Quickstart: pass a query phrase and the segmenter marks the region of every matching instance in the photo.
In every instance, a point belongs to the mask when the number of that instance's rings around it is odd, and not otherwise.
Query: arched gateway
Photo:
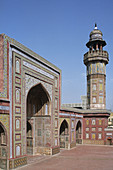
[[[39,83],[31,88],[28,93],[27,98],[27,136],[27,154],[36,154],[42,147],[46,147],[50,146],[51,140],[50,142],[50,138],[47,138],[46,132],[50,134],[50,103],[51,103],[50,98],[48,93],[41,83]]]
[[[62,124],[61,122],[60,131],[60,148],[68,148],[69,138],[69,126],[66,120],[63,120]]]

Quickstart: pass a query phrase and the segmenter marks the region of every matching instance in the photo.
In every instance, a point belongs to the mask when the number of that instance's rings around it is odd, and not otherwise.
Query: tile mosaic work
[[[16,101],[16,103],[21,103],[21,89],[17,87],[16,87],[15,91],[16,95],[15,93],[16,97],[15,95]]]
[[[16,73],[21,74],[21,59],[16,57],[15,62],[16,62],[15,66],[16,68],[15,69]]]
[[[19,158],[15,160],[14,161],[14,168],[16,168],[23,165],[27,164],[27,158],[25,157],[23,158]]]
[[[7,40],[6,36],[2,36],[4,37],[3,46],[4,47],[3,52],[3,64],[4,62],[3,67],[4,65],[3,70],[3,92],[0,92],[0,97],[5,98],[7,98],[7,89],[8,91],[7,86],[7,79],[8,81],[7,77],[8,79],[7,74],[8,73],[7,70],[8,72],[7,68],[8,64],[7,66],[8,59],[7,61],[8,55],[7,57],[8,53],[8,47],[7,49],[8,43],[8,38]]]
[[[1,114],[0,115],[0,121],[4,126],[7,130],[8,132],[9,130],[9,116]]]
[[[93,64],[89,64],[87,70],[87,75],[92,74],[98,74],[96,73],[102,74],[106,74],[106,68],[105,63],[91,63]]]
[[[15,106],[15,113],[17,114],[21,114],[21,107],[17,106]]]
[[[19,117],[15,117],[15,130],[18,131],[19,130],[20,132],[21,128],[21,118]]]
[[[35,78],[27,74],[25,74],[25,91],[27,96],[28,92],[32,86],[33,88],[34,85],[38,85],[36,84],[41,83],[45,88],[49,94],[51,98],[52,101],[52,85],[43,81],[42,81],[37,78]]]
[[[21,84],[21,79],[19,77],[15,77],[16,81],[15,79],[15,83],[20,84]]]
[[[16,155],[17,157],[21,155],[21,144],[16,144]]]
[[[52,79],[54,79],[54,76],[46,72],[41,69],[40,69],[37,67],[25,61],[23,61],[23,65],[24,65],[29,68],[34,70],[35,71],[36,71]]]
[[[20,141],[21,139],[21,134],[15,134],[15,139],[16,141]]]

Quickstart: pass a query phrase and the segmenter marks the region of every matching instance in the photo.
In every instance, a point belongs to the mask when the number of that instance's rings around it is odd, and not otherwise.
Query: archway
[[[2,123],[0,123],[0,168],[6,169],[7,167],[7,145],[6,136],[6,132],[4,126],[3,127]]]
[[[76,126],[76,143],[81,144],[82,144],[82,125],[80,121],[79,120]]]
[[[28,94],[27,99],[27,117],[31,117],[41,115],[49,115],[50,113],[49,114],[50,108],[50,98],[48,93],[44,87],[43,88],[42,84],[39,84],[31,88]]]
[[[48,144],[50,147],[50,139],[46,134],[50,135],[50,127],[49,125],[51,121],[50,117],[51,113],[50,102],[50,97],[48,93],[41,83],[40,83],[35,86],[32,87],[29,92],[27,96],[27,136],[27,153],[30,154],[38,154],[35,152],[41,152],[41,149],[38,148],[46,147]],[[47,134],[46,132],[47,130]]]
[[[63,120],[63,121],[60,127],[60,148],[68,148],[69,138],[69,129],[68,124],[66,120]]]

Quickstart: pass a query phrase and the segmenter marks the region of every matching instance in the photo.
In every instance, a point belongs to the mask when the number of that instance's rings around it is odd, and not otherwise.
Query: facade
[[[96,28],[91,32],[89,41],[87,44],[89,51],[84,56],[84,63],[87,67],[87,98],[83,96],[81,107],[77,108],[77,105],[61,105],[61,70],[37,54],[18,42],[4,34],[0,34],[0,168],[7,169],[13,169],[26,164],[28,155],[33,155],[42,154],[53,155],[60,152],[60,148],[69,149],[75,147],[76,143],[83,144],[112,144],[112,141],[107,141],[112,139],[111,131],[108,128],[108,118],[110,114],[110,111],[106,110],[106,91],[105,87],[106,81],[106,74],[105,69],[108,62],[108,53],[102,50],[106,43],[102,38],[102,33]],[[87,99],[88,99],[88,103],[86,104]]]
[[[9,37],[2,33],[0,36],[0,161],[0,165],[7,166],[11,169],[23,165],[27,163],[27,155],[31,154],[36,155],[37,153],[52,154],[58,153],[60,149],[59,146],[59,132],[58,128],[59,120],[59,112],[61,97],[60,99],[61,87],[61,70],[21,44],[13,39]]]
[[[104,145],[105,143],[105,133],[104,129],[108,127],[108,117],[110,113],[109,111],[105,110],[86,110],[86,113],[85,111],[83,118],[84,116],[83,121],[83,143],[86,144],[99,144],[97,145],[101,144]]]

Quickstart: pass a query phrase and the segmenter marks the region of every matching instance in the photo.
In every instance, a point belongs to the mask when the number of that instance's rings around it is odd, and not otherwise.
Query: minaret
[[[89,49],[89,51],[88,52],[84,54],[84,63],[87,67],[87,108],[90,109],[106,109],[106,64],[108,64],[109,59],[107,51],[104,51],[103,48],[106,44],[106,43],[102,38],[103,35],[101,31],[97,29],[97,25],[95,23],[95,27],[94,30],[90,33],[90,37],[89,41],[86,45]]]

